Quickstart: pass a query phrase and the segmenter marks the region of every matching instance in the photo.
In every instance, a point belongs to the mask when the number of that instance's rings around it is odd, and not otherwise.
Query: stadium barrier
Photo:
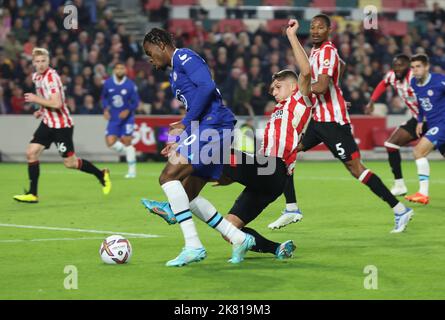
[[[394,115],[386,117],[358,116],[351,116],[353,131],[361,150],[364,159],[374,159],[385,160],[387,156],[382,143],[391,132],[391,128],[396,127],[409,118],[409,116]],[[106,147],[104,139],[106,122],[101,115],[81,116],[74,115],[75,126],[74,135],[75,150],[78,155],[96,161],[118,161],[119,159],[115,152]],[[30,115],[7,115],[0,117],[0,153],[2,162],[26,162],[26,157],[25,153],[26,147],[39,123]],[[167,138],[168,124],[180,119],[176,116],[137,116],[135,133],[133,141],[139,153],[158,155]],[[312,151],[299,154],[299,160],[333,160],[330,154],[323,146],[318,146]],[[256,117],[256,130],[257,146],[261,142],[263,131],[268,119],[264,117]],[[43,153],[41,161],[61,161],[54,146],[49,149]],[[411,147],[401,148],[405,159],[412,159]],[[239,117],[237,127],[246,121],[247,117]],[[432,153],[431,158],[441,159],[439,153]]]

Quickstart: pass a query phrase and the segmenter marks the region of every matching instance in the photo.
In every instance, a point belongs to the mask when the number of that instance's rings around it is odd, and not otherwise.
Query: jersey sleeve
[[[383,80],[386,86],[390,85],[391,83],[391,79],[394,73],[395,72],[391,70],[389,71],[385,74],[385,75]]]
[[[331,47],[327,46],[321,51],[318,58],[319,60],[318,62],[320,67],[318,72],[321,76],[321,74],[325,74],[331,77],[333,76],[334,72],[338,67],[339,69],[339,61],[338,56],[335,50]]]
[[[189,104],[189,109],[182,122],[187,127],[189,127],[192,121],[200,120],[199,119],[201,115],[209,105],[214,94],[216,87],[209,70],[204,60],[200,57],[196,55],[192,55],[181,62],[181,66],[184,72],[190,80],[196,87],[196,93],[193,100]]]
[[[385,79],[383,79],[377,86],[373,92],[370,100],[374,102],[378,100],[385,91],[389,83],[385,81],[387,80]]]

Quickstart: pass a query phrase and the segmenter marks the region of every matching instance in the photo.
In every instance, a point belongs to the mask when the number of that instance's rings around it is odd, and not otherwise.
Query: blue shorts
[[[437,149],[445,156],[445,125],[439,126],[441,125],[433,125],[428,127],[431,129],[429,129],[425,135],[425,136],[434,146]]]
[[[216,180],[219,179],[222,173],[224,163],[230,163],[231,146],[233,139],[234,125],[223,125],[219,127],[204,125],[199,126],[185,131],[176,150],[180,154],[192,164],[193,170],[192,175],[200,177],[206,180],[212,179]]]
[[[106,130],[106,136],[115,136],[119,137],[126,136],[132,136],[134,129],[135,120],[133,116],[124,120],[117,120],[119,121],[113,120],[109,121]]]

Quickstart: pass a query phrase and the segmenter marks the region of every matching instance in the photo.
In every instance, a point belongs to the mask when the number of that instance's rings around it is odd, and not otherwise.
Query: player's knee
[[[37,158],[38,152],[32,149],[28,149],[26,152],[26,155],[28,162],[31,162],[39,160]]]
[[[422,148],[415,147],[413,150],[413,155],[416,160],[425,156],[424,152],[422,152],[424,151],[420,149]]]
[[[64,158],[64,166],[69,169],[77,169],[77,159],[73,157],[67,157],[69,158]]]
[[[170,170],[164,170],[161,174],[159,178],[159,184],[162,185],[170,181],[177,180],[175,177],[174,173]]]

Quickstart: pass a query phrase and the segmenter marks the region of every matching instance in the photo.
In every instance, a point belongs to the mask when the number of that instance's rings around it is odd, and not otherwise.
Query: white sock
[[[400,187],[404,187],[405,185],[404,179],[402,178],[400,179],[395,179],[395,186]]]
[[[118,139],[112,146],[109,147],[119,153],[122,153],[124,151],[125,147]]]
[[[232,244],[241,244],[245,240],[246,234],[237,228],[230,222],[224,218],[218,213],[216,209],[209,201],[202,197],[199,196],[190,203],[190,208],[194,215],[195,215],[210,226],[218,231],[224,236],[229,239]]]
[[[126,160],[128,164],[128,172],[131,174],[135,174],[136,172],[136,153],[135,149],[133,145],[128,145],[130,146],[125,146],[126,158]]]
[[[289,211],[294,211],[298,210],[298,206],[297,203],[286,203],[286,210]]]
[[[424,157],[416,160],[417,170],[419,178],[420,187],[419,192],[424,195],[428,196],[429,188],[429,183],[430,169],[428,159]]]
[[[397,214],[404,214],[402,213],[406,212],[406,208],[404,204],[400,202],[393,208],[394,213]]]
[[[198,236],[196,228],[192,219],[189,203],[188,197],[180,181],[174,180],[166,183],[161,186],[168,199],[172,210],[176,218],[179,223],[184,236],[185,242],[185,246],[191,248],[202,248],[203,246]]]

